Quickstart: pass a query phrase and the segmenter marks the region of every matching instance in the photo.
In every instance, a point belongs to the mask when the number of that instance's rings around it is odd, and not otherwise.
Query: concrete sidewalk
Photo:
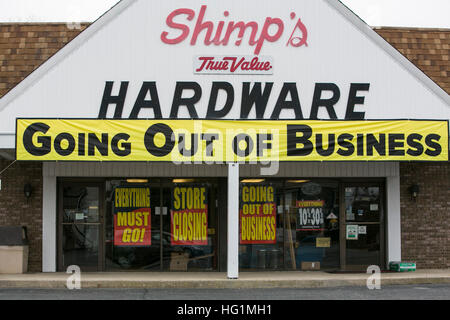
[[[362,274],[311,272],[241,272],[238,280],[228,280],[226,273],[211,272],[197,273],[162,273],[158,272],[138,273],[119,272],[117,273],[82,273],[81,280],[81,288],[209,288],[249,289],[254,288],[317,288],[351,286],[366,286],[369,274]],[[36,273],[34,274],[10,275],[0,275],[0,288],[65,288],[69,275],[65,273]],[[439,270],[418,270],[414,272],[394,273],[381,273],[381,285],[450,283],[450,269],[441,269]]]

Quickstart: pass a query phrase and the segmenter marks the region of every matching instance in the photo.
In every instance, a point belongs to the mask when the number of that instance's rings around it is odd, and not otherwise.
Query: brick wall
[[[417,268],[450,268],[450,162],[445,163],[401,163],[400,167],[401,183],[402,259],[405,261],[409,260],[417,262]],[[411,200],[411,196],[408,188],[413,184],[417,184],[420,188],[420,192],[416,201]]]
[[[28,236],[30,241],[29,254],[29,263],[28,268],[30,272],[40,272],[42,269],[42,163],[22,163],[16,162],[0,176],[1,181],[0,200],[0,225],[5,226],[26,226],[28,230]],[[24,187],[26,183],[30,183],[33,188],[33,193],[30,199],[27,200],[24,194]],[[0,172],[12,162],[0,160]]]

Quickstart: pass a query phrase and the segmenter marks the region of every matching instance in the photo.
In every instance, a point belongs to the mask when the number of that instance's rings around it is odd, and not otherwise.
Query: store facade
[[[103,164],[101,169],[97,164],[49,163],[43,166],[48,180],[52,180],[56,191],[52,202],[59,206],[51,210],[59,213],[56,218],[57,270],[62,271],[74,263],[87,270],[104,271],[134,270],[151,271],[227,271],[228,236],[227,207],[227,165],[213,167],[208,178],[202,174],[192,175],[193,171],[201,172],[209,169],[200,165],[192,165],[182,169],[165,164],[156,166],[158,171],[171,171],[175,173],[172,177],[154,177],[155,164]],[[239,188],[239,269],[243,271],[274,270],[361,270],[369,265],[386,266],[387,201],[386,187],[399,177],[392,176],[398,168],[397,164],[378,165],[377,170],[362,178],[336,176],[343,170],[354,173],[371,171],[371,166],[366,164],[334,164],[334,174],[316,174],[331,168],[308,162],[300,171],[297,164],[284,165],[283,172],[274,178],[255,174],[261,169],[242,164]],[[131,229],[128,237],[120,233],[115,202],[119,200],[115,192],[126,189],[138,192],[148,189],[149,209],[147,228],[144,218],[131,214],[125,223]],[[206,219],[193,217],[191,223],[176,218],[177,209],[191,208],[193,213],[203,207]],[[145,230],[152,235],[148,242],[132,232],[137,229]],[[351,227],[358,227],[357,239],[352,239],[348,234]],[[287,172],[302,172],[306,174],[293,178]],[[126,193],[127,201],[133,201],[135,195]],[[345,212],[351,206],[354,216]],[[104,170],[115,173],[110,178]],[[125,178],[117,177],[123,169]],[[78,170],[87,173],[84,179]],[[395,216],[390,218],[392,228]],[[129,170],[137,170],[131,175]],[[395,248],[393,240],[390,245]]]
[[[385,269],[388,262],[402,260],[400,162],[448,163],[449,99],[447,94],[378,36],[339,2],[334,0],[284,2],[280,5],[268,1],[261,7],[261,1],[193,3],[123,0],[0,100],[1,148],[16,150],[16,159],[26,164],[42,163],[42,272],[65,271],[68,266],[77,265],[87,271],[226,271],[231,279],[238,277],[239,271],[276,270],[365,270],[370,264]]]

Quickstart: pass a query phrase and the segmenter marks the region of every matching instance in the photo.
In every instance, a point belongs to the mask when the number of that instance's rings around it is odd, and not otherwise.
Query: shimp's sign
[[[204,34],[203,43],[208,46],[210,45],[221,46],[234,45],[239,47],[242,43],[247,35],[249,36],[248,46],[255,47],[253,54],[259,55],[264,44],[269,42],[274,43],[281,39],[286,33],[286,46],[298,47],[307,46],[308,30],[296,13],[292,11],[287,17],[265,17],[264,22],[250,21],[236,21],[229,19],[230,11],[226,10],[223,13],[224,21],[209,21],[206,15],[207,6],[203,4],[197,14],[195,9],[183,8],[176,9],[167,16],[166,21],[168,29],[161,33],[161,41],[166,44],[175,45],[190,39],[189,43],[193,46],[197,44],[197,40],[201,41],[202,34]],[[192,33],[189,24],[195,17],[196,21],[192,29]],[[182,23],[176,23],[173,19],[180,18]]]
[[[17,122],[16,143],[17,160],[38,161],[153,161],[181,163],[263,162],[270,161],[448,161],[448,121],[430,121],[410,120],[388,121],[313,121],[291,120],[265,121],[189,120],[79,120],[19,119]]]

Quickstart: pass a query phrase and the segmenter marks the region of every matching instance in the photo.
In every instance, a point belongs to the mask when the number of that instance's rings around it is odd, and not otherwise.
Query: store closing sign
[[[18,119],[16,132],[17,142],[17,160],[42,161],[162,161],[178,163],[204,162],[211,163],[246,161],[438,161],[448,161],[448,121],[399,120],[395,121],[381,120],[350,121],[282,120],[273,121],[267,120],[244,121],[216,120],[94,120]]]
[[[207,188],[203,186],[177,186],[173,188],[171,218],[171,245],[208,245],[208,217],[207,194]]]
[[[274,199],[274,187],[270,185],[257,185],[245,184],[241,189],[240,227],[240,244],[276,244],[276,205]]]
[[[114,189],[114,246],[151,246],[151,219],[150,196],[150,188],[145,186],[134,187],[130,186],[119,186]]]

